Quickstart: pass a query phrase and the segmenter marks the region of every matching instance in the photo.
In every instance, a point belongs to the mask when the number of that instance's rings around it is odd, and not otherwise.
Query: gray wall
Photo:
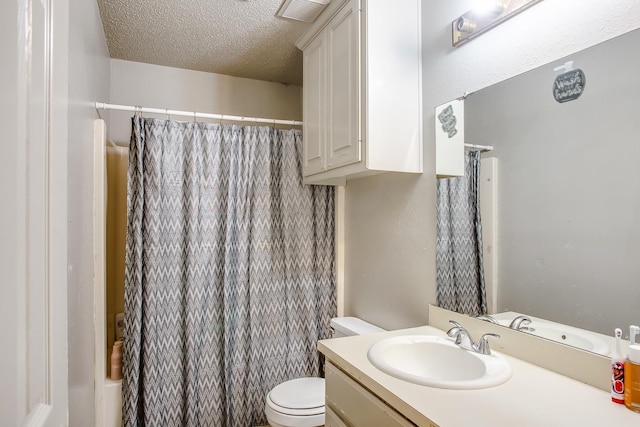
[[[93,231],[92,227],[93,167],[93,121],[98,118],[93,102],[107,100],[109,95],[109,57],[96,0],[69,0],[69,66],[68,185],[68,321],[69,377],[69,426],[94,426],[94,333],[93,310]]]
[[[640,41],[640,31],[636,31],[472,94],[465,104],[465,129],[467,142],[494,146],[495,150],[485,155],[499,158],[498,201],[499,292],[498,311],[516,311],[611,335],[614,328],[637,323],[640,306],[640,229],[637,224],[640,217],[640,79],[640,56],[636,54]],[[576,100],[560,104],[553,99],[551,88],[556,74],[552,69],[570,59],[587,75],[584,94]]]
[[[580,3],[546,0],[456,50],[451,47],[451,22],[472,7],[472,0],[461,1],[437,0],[422,3],[424,143],[424,174],[418,177],[387,174],[350,181],[346,193],[346,232],[345,313],[355,315],[386,328],[398,328],[427,323],[428,303],[435,303],[435,210],[434,107],[468,92],[472,92],[638,27],[640,23],[640,2],[587,0]]]

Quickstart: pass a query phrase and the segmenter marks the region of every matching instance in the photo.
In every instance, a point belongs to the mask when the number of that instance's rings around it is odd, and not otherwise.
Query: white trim
[[[94,282],[93,286],[94,296],[94,363],[95,385],[95,427],[104,427],[105,411],[104,393],[106,377],[106,358],[108,353],[106,335],[106,235],[106,205],[105,201],[106,155],[106,128],[104,120],[94,120],[93,177],[93,238],[94,245],[93,250]]]
[[[345,314],[344,312],[345,300],[344,294],[345,276],[345,193],[346,191],[345,186],[335,186],[335,256],[337,305],[337,316],[342,318]]]
[[[499,282],[498,271],[498,165],[498,159],[494,157],[481,159],[480,191],[483,247],[484,274],[488,313],[492,314],[497,312],[498,306],[498,286]]]
[[[24,425],[26,427],[37,427],[45,425],[52,411],[52,406],[40,403],[29,413]]]
[[[49,401],[53,408],[46,426],[68,425],[68,368],[68,335],[67,302],[68,260],[67,253],[68,239],[67,202],[68,148],[69,72],[69,0],[48,0],[50,11],[49,35],[50,53],[49,89],[48,122],[49,141],[48,160],[48,271],[50,288],[48,297],[49,311],[49,380]]]

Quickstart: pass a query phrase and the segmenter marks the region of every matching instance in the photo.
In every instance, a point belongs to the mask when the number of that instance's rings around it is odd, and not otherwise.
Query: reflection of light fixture
[[[456,47],[466,42],[530,7],[543,0],[479,0],[478,6],[453,21],[452,26],[452,44]]]

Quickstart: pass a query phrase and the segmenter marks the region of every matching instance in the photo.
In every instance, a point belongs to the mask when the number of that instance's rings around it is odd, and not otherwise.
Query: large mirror
[[[640,324],[640,53],[640,29],[471,94],[465,101],[465,143],[494,146],[493,151],[482,153],[482,158],[497,157],[496,280],[497,285],[496,312],[504,325],[521,313],[569,327],[563,337],[581,338],[571,333],[585,330],[610,338],[617,326],[628,336],[630,324]],[[554,98],[554,81],[561,72],[553,69],[573,60],[573,69],[582,71],[583,75],[575,74],[586,82],[582,90],[562,94],[577,99],[558,101]],[[576,82],[565,78],[563,90]],[[595,349],[591,350],[607,355],[608,349]]]

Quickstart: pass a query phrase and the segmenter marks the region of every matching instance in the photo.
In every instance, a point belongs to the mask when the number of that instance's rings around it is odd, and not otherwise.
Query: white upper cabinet
[[[303,92],[304,140],[303,174],[307,183],[326,184],[343,184],[348,179],[384,172],[422,173],[422,138],[420,0],[334,0],[296,45],[303,50],[304,76]]]

